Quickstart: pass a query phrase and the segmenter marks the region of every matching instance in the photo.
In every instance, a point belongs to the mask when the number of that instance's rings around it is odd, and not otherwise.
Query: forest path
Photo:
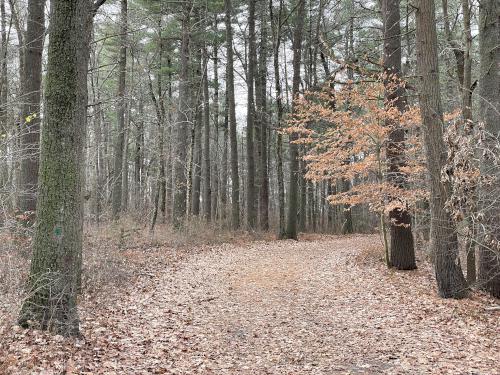
[[[168,249],[140,251],[147,261],[138,269],[139,275],[133,282],[113,288],[114,292],[98,300],[93,299],[83,302],[80,308],[82,340],[58,338],[39,332],[15,331],[3,369],[10,365],[14,369],[6,374],[253,374],[294,374],[464,374],[499,375],[500,315],[496,312],[485,312],[484,307],[493,301],[479,294],[463,301],[444,300],[437,297],[430,265],[419,261],[419,270],[400,272],[386,269],[381,259],[382,250],[378,236],[360,236],[342,237],[326,236],[298,241],[263,241],[242,245],[228,244],[195,250],[179,263],[163,261]],[[133,249],[123,256],[140,256]]]
[[[300,242],[290,241],[258,242],[243,246],[223,245],[193,256],[175,272],[164,271],[143,281],[141,289],[120,300],[105,314],[100,313],[102,332],[110,335],[100,350],[93,350],[99,364],[93,370],[115,369],[116,373],[237,374],[444,374],[494,374],[498,369],[498,326],[494,325],[495,317],[485,314],[474,301],[450,301],[437,298],[429,269],[406,272],[388,271],[376,256],[382,253],[378,236],[352,236]],[[98,316],[92,318],[92,327],[84,326],[89,335],[97,331]]]

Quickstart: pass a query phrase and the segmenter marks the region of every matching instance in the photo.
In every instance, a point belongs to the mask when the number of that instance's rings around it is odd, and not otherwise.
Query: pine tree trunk
[[[195,106],[196,110],[193,133],[194,135],[194,140],[192,152],[192,169],[191,202],[191,214],[197,217],[200,213],[200,204],[201,182],[201,172],[202,150],[202,132],[203,122],[202,99],[200,95],[198,95]],[[201,55],[197,57],[199,59],[195,80],[198,81],[202,79],[201,62]]]
[[[28,298],[24,301],[18,322],[23,326],[32,325],[64,335],[77,335],[79,331],[78,315],[76,305],[76,299],[81,267],[81,257],[83,224],[84,152],[87,117],[87,74],[89,58],[89,46],[92,23],[91,3],[87,1],[73,0],[51,0],[51,32],[48,50],[47,81],[46,85],[44,127],[41,143],[40,176],[39,194],[37,206],[37,224],[33,247],[33,255],[28,286]]]
[[[144,157],[143,152],[144,154],[144,101],[142,97],[139,100],[139,119],[136,123],[135,135],[135,139],[134,172],[134,185],[135,207],[136,211],[140,209],[142,205],[143,177]]]
[[[384,61],[385,83],[386,87],[385,94],[386,107],[390,110],[393,106],[401,112],[405,111],[406,107],[405,91],[402,83],[397,81],[401,76],[401,51],[400,0],[382,0],[382,13],[384,20]],[[400,270],[410,270],[416,268],[414,244],[411,226],[411,217],[407,210],[398,208],[389,211],[391,241],[390,246],[390,265]],[[400,169],[406,165],[404,152],[405,132],[399,125],[392,122],[386,123],[391,129],[387,148],[388,172],[387,180],[394,186],[400,188],[405,188],[407,177]]]
[[[164,220],[170,222],[172,219],[172,206],[173,196],[172,187],[173,183],[172,178],[173,150],[174,150],[173,139],[172,111],[167,111],[166,136],[166,145],[167,143],[165,166],[165,215]],[[172,62],[170,57],[167,58],[168,78],[168,84],[167,88],[168,96],[168,105],[170,108],[173,104],[172,81]]]
[[[122,176],[123,158],[125,138],[125,123],[126,101],[125,93],[126,87],[127,52],[127,0],[121,0],[120,29],[120,45],[118,66],[119,70],[117,98],[118,96],[117,109],[117,128],[114,152],[113,186],[112,197],[112,216],[114,220],[118,219],[121,211],[122,197]]]
[[[247,226],[250,231],[256,229],[257,214],[256,205],[255,180],[254,129],[255,115],[254,92],[254,85],[256,58],[255,23],[255,6],[256,0],[249,0],[249,10],[248,25],[249,29],[248,42],[249,45],[247,71],[247,85],[248,89],[247,96],[247,116],[246,139],[247,182],[246,185],[246,208]]]
[[[288,196],[288,213],[286,230],[284,234],[284,238],[294,239],[298,239],[298,225],[297,221],[299,201],[298,190],[299,175],[300,173],[298,156],[299,158],[298,145],[293,142],[297,139],[297,135],[290,135],[289,153],[290,157],[290,176]],[[303,30],[305,14],[305,0],[298,0],[297,11],[297,15],[292,47],[293,53],[293,64],[292,96],[294,100],[299,93],[300,79],[301,54]]]
[[[281,18],[283,7],[283,1],[280,0],[279,12],[275,17],[271,12],[271,20],[273,28],[273,63],[275,83],[275,91],[277,112],[276,137],[276,164],[277,174],[278,196],[278,208],[279,212],[278,233],[279,238],[284,238],[285,234],[285,203],[284,180],[283,163],[282,136],[280,132],[282,124],[283,112],[283,106],[281,85],[279,61],[279,54],[281,38]],[[272,13],[273,9],[272,0],[270,0],[270,10]]]
[[[258,99],[257,101],[259,114],[258,114],[260,130],[260,166],[259,170],[260,174],[259,178],[260,182],[259,197],[259,204],[260,228],[266,232],[269,228],[269,187],[268,164],[268,119],[266,94],[267,78],[267,62],[268,26],[268,21],[265,3],[261,3],[261,34],[259,60],[259,72],[257,80],[259,89],[256,94]]]
[[[211,221],[211,215],[212,201],[211,197],[212,193],[211,186],[210,145],[210,137],[211,133],[210,128],[209,90],[208,73],[208,54],[206,46],[204,46],[203,51],[203,96],[204,100],[203,105],[203,123],[204,127],[203,142],[202,178],[203,184],[203,192],[202,196],[203,206],[203,215],[206,220]]]
[[[229,118],[229,136],[231,152],[230,158],[231,160],[231,182],[232,186],[231,195],[232,200],[231,205],[231,224],[233,229],[238,229],[240,225],[239,217],[240,213],[239,201],[240,199],[239,173],[238,158],[237,135],[237,130],[235,106],[234,77],[233,44],[232,15],[232,0],[225,0],[225,16],[226,34],[227,52],[226,75],[226,94],[228,98]]]
[[[183,224],[186,214],[187,187],[186,170],[188,166],[188,158],[189,123],[190,119],[188,118],[190,103],[189,80],[190,24],[191,0],[185,6],[182,21],[181,61],[179,76],[179,102],[175,127],[175,150],[173,164],[173,220],[174,226],[178,227]]]
[[[441,181],[441,171],[446,159],[446,150],[443,139],[443,118],[439,87],[439,77],[437,47],[437,39],[434,4],[434,0],[419,0],[416,12],[417,30],[417,68],[420,82],[419,97],[422,120],[427,161],[430,177],[431,235],[431,241],[435,258],[435,271],[439,295],[444,298],[463,298],[467,293],[467,284],[460,265],[457,236],[453,221],[445,208],[446,201],[449,195],[450,187],[448,183]]]
[[[41,119],[40,108],[42,69],[42,55],[44,43],[45,23],[45,0],[28,0],[28,15],[24,51],[24,60],[21,78],[21,92],[23,105],[21,111],[21,151],[23,155],[21,163],[19,207],[21,211],[35,211],[36,207],[39,166],[40,134],[40,125]]]
[[[211,181],[212,185],[211,190],[211,211],[212,221],[215,222],[220,215],[219,210],[220,210],[219,201],[219,168],[218,164],[220,159],[219,154],[219,109],[219,90],[218,67],[218,50],[219,46],[216,40],[213,46],[213,63],[214,77],[213,81],[214,89],[213,107],[214,123],[214,140],[213,144],[215,149],[213,154],[215,161],[211,169],[212,174]],[[214,29],[217,30],[217,16],[215,16],[214,25]]]

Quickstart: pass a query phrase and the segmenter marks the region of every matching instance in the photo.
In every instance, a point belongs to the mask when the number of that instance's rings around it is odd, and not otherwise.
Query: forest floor
[[[123,286],[119,281],[92,297],[85,297],[80,304],[82,339],[69,339],[13,326],[3,331],[0,346],[0,374],[316,374],[500,374],[500,312],[486,309],[497,302],[477,292],[463,301],[439,299],[436,293],[431,266],[422,260],[416,271],[402,272],[386,269],[381,259],[382,250],[378,236],[313,236],[300,241],[266,241],[198,247],[179,258],[164,255],[169,249],[131,249],[122,251],[122,256],[135,259],[135,276]]]

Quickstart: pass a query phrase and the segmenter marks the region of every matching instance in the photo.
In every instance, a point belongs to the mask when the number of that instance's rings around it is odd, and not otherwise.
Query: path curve
[[[82,310],[82,329],[85,339],[78,352],[68,359],[69,373],[144,374],[482,374],[489,375],[499,374],[499,315],[484,312],[484,299],[477,297],[463,301],[443,300],[436,296],[432,274],[427,265],[410,272],[388,271],[378,257],[381,252],[379,237],[373,236],[354,236],[350,237],[329,237],[313,241],[289,241],[257,242],[242,246],[226,245],[218,246],[189,257],[175,270],[159,266],[143,270],[143,276],[122,295],[116,296],[112,305],[93,311],[90,305]]]

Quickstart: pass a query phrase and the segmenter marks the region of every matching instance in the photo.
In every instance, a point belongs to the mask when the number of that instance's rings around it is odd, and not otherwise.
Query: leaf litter
[[[431,265],[422,260],[417,271],[402,272],[386,269],[380,258],[382,252],[377,236],[316,236],[300,241],[258,241],[240,245],[229,244],[199,247],[187,254],[159,248],[123,253],[128,257],[140,257],[135,278],[127,285],[116,285],[82,298],[80,309],[82,339],[71,339],[16,327],[13,321],[4,324],[0,346],[0,374],[314,374],[500,374],[500,312],[486,308],[499,302],[477,292],[461,301],[440,299],[436,293]]]

